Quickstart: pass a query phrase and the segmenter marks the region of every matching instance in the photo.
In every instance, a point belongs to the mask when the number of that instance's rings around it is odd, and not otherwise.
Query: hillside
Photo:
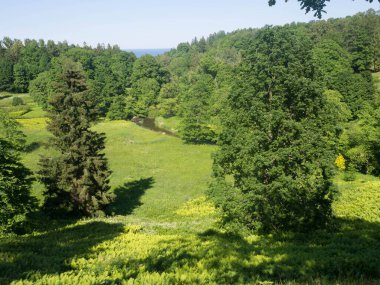
[[[42,216],[39,229],[32,234],[17,237],[4,235],[0,239],[0,260],[1,284],[210,284],[307,284],[378,284],[380,258],[380,216],[379,209],[380,197],[377,192],[380,187],[380,179],[371,176],[357,175],[355,181],[346,182],[338,175],[335,180],[339,192],[333,208],[338,219],[332,229],[307,235],[289,234],[262,236],[257,235],[239,236],[231,235],[218,229],[215,208],[204,198],[211,172],[211,155],[216,148],[212,146],[183,144],[180,139],[147,130],[126,121],[104,121],[95,126],[95,130],[105,132],[107,136],[106,153],[113,173],[111,177],[112,189],[117,196],[116,203],[111,206],[109,217],[93,219],[50,221],[48,225]],[[45,130],[45,118],[36,116],[37,109],[18,118],[23,127],[30,148],[23,158],[27,166],[36,171],[38,156],[46,152],[43,146],[48,136]],[[35,184],[34,193],[40,198],[41,185]],[[26,102],[28,97],[23,95]]]

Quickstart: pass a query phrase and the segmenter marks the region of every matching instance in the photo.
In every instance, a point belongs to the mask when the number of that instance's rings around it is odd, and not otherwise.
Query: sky
[[[289,0],[287,4],[282,0],[277,0],[277,6],[268,7],[268,0],[99,0],[0,0],[0,38],[7,36],[11,38],[23,39],[28,38],[61,41],[66,40],[71,44],[81,44],[85,42],[89,45],[95,46],[99,43],[118,45],[123,49],[154,48],[174,48],[181,42],[189,42],[195,37],[199,38],[222,30],[229,32],[237,29],[261,27],[265,25],[277,25],[294,22],[307,22],[315,19],[312,12],[305,15],[305,11],[300,9],[299,3],[295,0]],[[327,13],[322,18],[343,17],[371,9],[380,10],[380,3],[376,0],[371,4],[363,0],[331,0],[326,9]]]

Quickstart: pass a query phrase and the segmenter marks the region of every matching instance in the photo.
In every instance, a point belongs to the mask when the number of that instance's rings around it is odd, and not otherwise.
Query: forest
[[[380,11],[369,10],[349,17],[215,33],[180,44],[175,48],[159,56],[144,55],[139,57],[116,46],[100,44],[96,47],[43,40],[2,38],[0,45],[0,284],[317,284],[380,284]],[[302,6],[320,17],[324,4],[319,9]]]

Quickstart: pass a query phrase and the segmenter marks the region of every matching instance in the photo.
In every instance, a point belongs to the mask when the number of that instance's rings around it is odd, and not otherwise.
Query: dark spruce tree
[[[49,118],[48,129],[53,135],[49,145],[59,152],[55,158],[43,157],[40,162],[41,168],[40,173],[41,181],[46,185],[45,200],[45,208],[53,213],[67,212],[78,215],[93,216],[102,215],[105,208],[112,199],[112,195],[108,193],[110,171],[107,165],[107,161],[103,153],[105,136],[89,129],[97,117],[96,108],[86,84],[85,77],[81,64],[66,58],[60,58],[55,61],[52,73],[52,93],[49,100],[48,114]]]
[[[307,37],[291,27],[283,28],[267,28],[260,31],[250,49],[246,54],[237,76],[235,86],[227,101],[227,107],[224,112],[223,129],[219,139],[220,149],[215,155],[214,166],[214,174],[215,178],[210,190],[210,194],[222,210],[225,224],[236,226],[264,232],[274,232],[284,230],[302,231],[325,226],[331,216],[332,188],[331,179],[336,137],[333,116],[329,110],[323,91],[314,80],[314,69],[311,58],[312,43]]]

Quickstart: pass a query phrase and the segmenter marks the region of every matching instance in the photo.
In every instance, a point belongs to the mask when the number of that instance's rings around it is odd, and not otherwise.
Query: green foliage
[[[97,113],[88,91],[82,66],[67,58],[62,58],[55,62],[53,73],[53,90],[49,100],[49,118],[48,129],[54,136],[50,142],[50,146],[56,149],[60,155],[56,157],[43,157],[40,162],[42,168],[39,172],[41,181],[46,185],[45,200],[45,207],[53,213],[56,213],[63,210],[71,213],[85,215],[101,215],[105,207],[111,200],[111,195],[107,192],[110,188],[108,184],[110,172],[107,165],[107,161],[103,153],[105,139],[104,134],[99,134],[89,129],[96,119]]]
[[[168,82],[168,78],[169,74],[157,61],[153,56],[149,55],[145,55],[136,60],[133,65],[132,75],[131,76],[132,82],[136,82],[142,79],[151,78],[149,79],[154,79],[161,85]]]
[[[373,10],[349,18],[290,25],[284,28],[247,29],[226,34],[222,32],[181,44],[169,53],[156,58],[149,56],[136,60],[134,56],[115,47],[77,47],[61,43],[11,40],[7,38],[0,42],[0,90],[29,90],[33,99],[45,108],[49,99],[53,150],[41,148],[49,138],[43,111],[22,94],[26,105],[12,107],[12,95],[0,96],[0,108],[21,119],[27,138],[16,132],[7,132],[0,125],[0,134],[17,149],[24,149],[23,162],[36,170],[39,155],[44,154],[42,177],[48,187],[46,205],[88,215],[100,215],[111,198],[107,193],[109,178],[116,200],[106,209],[113,217],[85,220],[59,227],[55,221],[47,220],[31,234],[17,239],[11,236],[0,235],[0,283],[25,284],[333,284],[377,284],[379,279],[379,182],[377,178],[362,175],[356,172],[379,174],[379,103],[369,71],[379,70],[379,17]],[[93,126],[98,109],[112,120],[135,116],[164,116],[155,121],[177,131],[179,119],[184,141],[199,143],[214,142],[220,132],[221,149],[215,154],[214,177],[209,193],[220,212],[203,195],[210,181],[212,146],[184,144],[177,138],[147,130],[125,121],[106,121]],[[339,193],[332,205],[331,169],[339,152],[344,156],[346,169],[334,181]],[[266,231],[313,230],[313,234],[245,235],[247,227]],[[17,150],[4,155],[11,164],[0,164],[0,168],[8,165],[23,170]],[[88,199],[95,191],[94,182],[103,181],[98,192],[106,195],[105,199]],[[328,230],[315,230],[327,223],[332,212],[337,218]],[[24,179],[10,181],[20,186],[6,189],[27,188],[29,176]],[[34,183],[32,192],[43,201],[41,183]],[[22,224],[26,214],[13,216],[12,225]],[[221,218],[226,228],[222,231],[212,229]],[[112,176],[108,170],[103,150],[109,159]],[[340,137],[339,150],[335,149],[336,139]],[[64,55],[83,66],[69,60],[57,58]],[[106,132],[108,138],[98,134],[94,131]],[[24,107],[33,109],[24,115]]]
[[[24,105],[24,103],[22,99],[23,98],[17,97],[13,97],[12,101],[12,105],[15,106]]]
[[[355,74],[351,72],[343,72],[338,75],[337,80],[332,89],[339,91],[343,96],[345,101],[349,107],[355,119],[359,116],[360,111],[365,105],[374,100],[374,88],[373,83],[371,79],[365,78],[366,74]]]
[[[350,167],[362,173],[379,175],[380,168],[379,153],[380,155],[379,134],[379,126],[376,119],[374,118],[367,111],[367,118],[358,119],[358,120],[350,122],[346,127],[340,139],[341,148],[348,159],[348,163]]]
[[[338,178],[334,180],[338,187],[340,195],[333,205],[334,214],[339,217],[336,228],[328,231],[320,231],[309,234],[256,235],[238,236],[213,229],[214,215],[202,196],[208,185],[212,162],[209,155],[217,148],[211,146],[183,144],[178,138],[167,136],[144,129],[125,121],[105,121],[93,127],[97,131],[107,132],[106,152],[113,174],[110,181],[117,194],[118,205],[114,210],[117,216],[100,219],[87,219],[76,222],[68,221],[64,224],[49,220],[42,223],[42,229],[21,237],[0,236],[0,283],[25,284],[96,284],[100,283],[139,284],[283,284],[295,285],[306,284],[324,285],[333,284],[353,285],[359,284],[376,285],[380,277],[378,265],[380,255],[378,245],[380,240],[378,204],[379,200],[376,191],[380,186],[380,180],[370,176],[358,175],[357,181],[347,183]],[[22,123],[28,134],[28,141],[44,142],[49,137],[39,119],[23,119]],[[26,154],[25,159],[31,166],[41,153],[48,151],[41,148]],[[122,215],[125,210],[130,210],[130,214]],[[177,215],[177,211],[187,215]],[[130,197],[135,197],[132,204]]]
[[[32,172],[21,163],[20,152],[24,144],[24,137],[19,129],[19,125],[14,121],[1,113],[0,118],[1,131],[0,134],[0,232],[5,231],[12,231],[18,233],[23,233],[25,229],[25,225],[27,221],[27,214],[36,208],[36,201],[30,196],[30,191],[32,180]]]
[[[159,93],[162,85],[168,82],[169,78],[169,73],[159,64],[155,58],[149,55],[146,55],[136,60],[134,64],[131,77],[132,83],[131,88],[128,92],[130,102],[132,102],[133,116],[142,117],[147,117],[150,113],[155,112],[155,106],[158,102]]]
[[[0,112],[0,137],[3,138],[9,142],[12,146],[14,148],[19,151],[23,150],[25,143],[25,136],[21,130],[20,129],[20,125],[19,123],[2,112]]]
[[[19,155],[15,150],[14,146],[7,141],[0,138],[0,218],[0,231],[12,231],[18,233],[22,233],[25,229],[25,224],[27,220],[26,215],[30,212],[35,209],[36,205],[35,200],[30,197],[30,189],[32,181],[31,175],[31,171],[24,166],[20,161]]]
[[[216,135],[210,124],[210,97],[212,96],[213,88],[213,79],[211,75],[205,74],[196,74],[191,79],[190,87],[183,99],[182,108],[183,108],[182,115],[183,118],[181,122],[180,133],[183,140],[188,143],[214,143],[216,140]]]
[[[160,86],[158,81],[153,78],[142,78],[132,84],[132,87],[129,92],[129,95],[134,103],[133,104],[133,115],[139,117],[148,117],[150,107],[153,107],[157,102],[158,95],[160,90]]]
[[[351,57],[349,53],[342,47],[336,42],[330,39],[326,39],[320,41],[313,49],[312,54],[312,58],[313,62],[316,67],[315,75],[319,80],[329,88],[333,88],[336,78],[340,73],[345,72],[351,72]]]
[[[38,41],[32,40],[19,41],[6,38],[0,42],[0,91],[30,92],[34,100],[43,108],[47,108],[47,100],[50,88],[50,77],[49,73],[56,58],[63,55],[81,63],[84,69],[86,76],[93,88],[93,95],[102,111],[102,115],[106,115],[108,109],[113,101],[114,96],[125,95],[125,89],[131,86],[131,75],[133,63],[136,58],[132,53],[121,51],[117,46],[111,47],[99,46],[95,49],[85,46],[81,47],[72,45],[69,46],[66,42],[55,43],[51,40],[46,43],[42,40]]]
[[[336,121],[335,124],[336,122],[337,127],[342,127],[342,123],[348,122],[352,117],[352,114],[348,106],[344,101],[344,97],[337,91],[333,90],[325,90],[324,94],[326,98],[326,111],[331,114],[332,114]]]
[[[49,72],[43,72],[38,75],[35,79],[30,82],[29,91],[30,95],[36,103],[40,105],[43,109],[47,109],[48,102],[49,92],[51,88],[50,86],[51,80],[51,76]]]
[[[168,83],[163,85],[161,89],[157,100],[158,102],[157,107],[156,107],[158,111],[158,115],[166,118],[171,117],[176,115],[178,111],[178,98],[180,97],[181,89],[178,83],[176,82],[170,82]]]
[[[220,148],[215,157],[214,173],[216,181],[214,186],[224,193],[215,196],[225,198],[219,205],[224,213],[225,222],[235,221],[251,229],[266,231],[295,230],[308,230],[325,226],[331,217],[332,188],[331,183],[334,147],[336,139],[334,114],[330,114],[326,109],[327,101],[321,90],[313,80],[314,77],[310,52],[312,44],[308,37],[290,27],[268,28],[260,31],[253,45],[247,54],[239,71],[233,91],[228,99],[222,133],[219,139]],[[226,181],[227,176],[233,176],[232,183]],[[216,188],[212,193],[220,191]]]
[[[351,181],[355,181],[356,177],[356,173],[354,169],[353,170],[351,166],[346,172],[344,172],[343,176],[343,180],[348,182]]]
[[[92,95],[96,100],[102,115],[106,115],[115,97],[122,96],[126,94],[126,88],[129,88],[131,84],[131,78],[132,68],[135,57],[133,54],[123,52],[117,49],[107,49],[105,52],[99,55],[94,55],[92,59],[93,61],[93,69],[89,69],[91,79],[90,83],[92,91]]]
[[[115,97],[108,111],[107,116],[109,119],[114,120],[121,120],[126,119],[128,118],[128,114],[126,112],[126,108],[127,106],[125,97],[121,96],[116,96],[118,97]]]
[[[5,91],[10,91],[12,90],[14,78],[13,77],[13,65],[11,59],[5,55],[4,56],[1,52],[0,55],[0,90]]]

